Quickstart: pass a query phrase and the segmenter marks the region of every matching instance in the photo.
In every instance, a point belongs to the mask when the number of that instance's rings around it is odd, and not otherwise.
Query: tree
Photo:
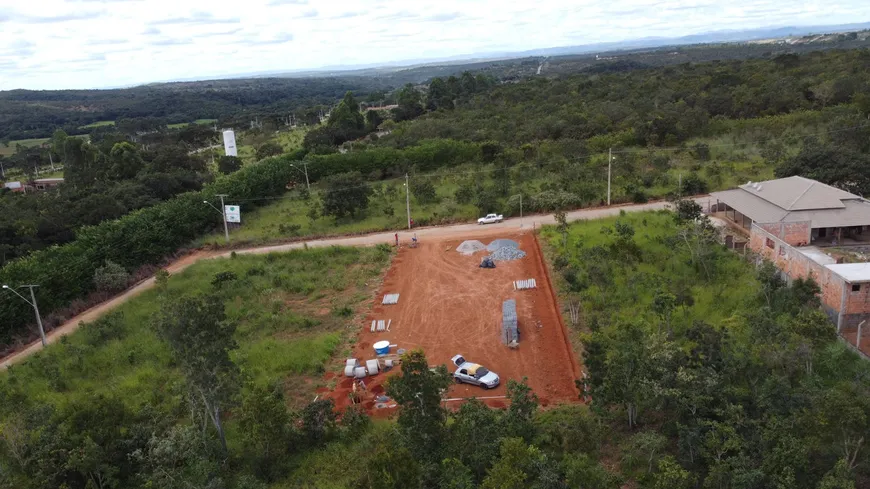
[[[447,84],[442,78],[436,77],[430,83],[427,96],[427,108],[432,111],[440,109],[454,109],[453,102],[454,94],[451,93]]]
[[[561,210],[554,213],[554,218],[557,224],[557,229],[562,236],[562,244],[563,248],[567,247],[568,233],[568,226],[567,215],[565,211]]]
[[[537,395],[533,393],[527,383],[527,379],[523,378],[522,382],[517,382],[511,378],[508,382],[507,387],[508,398],[512,401],[505,416],[505,428],[504,432],[512,436],[518,436],[530,442],[535,432],[534,417],[538,409],[539,404]]]
[[[653,468],[667,444],[667,439],[662,435],[654,431],[649,430],[635,434],[630,440],[629,445],[625,451],[631,461],[638,460],[645,462],[647,473],[652,473]],[[633,462],[627,465],[632,466]]]
[[[368,199],[372,189],[364,181],[359,172],[352,172],[335,175],[326,180],[327,190],[323,200],[323,214],[340,218],[348,215],[355,216],[359,211],[364,210],[368,207]]]
[[[681,186],[679,190],[681,196],[687,196],[705,194],[708,190],[708,184],[695,173],[690,173],[682,178]]]
[[[446,413],[441,404],[442,393],[451,383],[451,377],[443,365],[433,369],[429,369],[429,364],[422,350],[415,349],[402,356],[401,367],[402,376],[389,377],[386,386],[387,395],[393,398],[400,408],[399,412],[398,423],[404,444],[418,460],[435,463],[441,460],[441,454],[445,444]]]
[[[662,290],[657,290],[653,299],[652,309],[666,325],[666,329],[670,338],[671,335],[671,320],[672,314],[676,307],[676,298],[674,295]]]
[[[460,461],[454,458],[449,458],[442,461],[440,470],[441,474],[438,487],[441,489],[475,489],[476,487],[471,470]]]
[[[342,100],[335,109],[331,112],[327,123],[332,129],[345,136],[344,141],[355,138],[355,134],[359,134],[364,129],[365,125],[364,117],[360,111],[360,106],[354,97],[352,92],[348,91]]]
[[[259,160],[264,159],[268,157],[275,156],[279,155],[283,153],[283,148],[278,144],[274,142],[267,142],[262,144],[257,148],[256,153],[256,158]]]
[[[220,173],[227,174],[232,173],[239,170],[242,166],[242,162],[240,158],[233,156],[221,156],[218,161],[218,170]]]
[[[399,90],[397,97],[398,107],[393,109],[394,119],[398,122],[413,119],[423,114],[424,111],[422,103],[422,98],[420,93],[413,85],[409,83]]]
[[[538,448],[526,444],[522,438],[504,438],[501,443],[499,459],[488,472],[481,486],[482,489],[497,489],[556,488],[564,487],[561,477],[550,463],[547,457]]]
[[[848,466],[849,464],[846,460],[840,459],[832,469],[826,474],[818,485],[818,489],[856,489],[854,478]]]
[[[673,202],[674,210],[674,219],[678,224],[682,224],[700,219],[703,215],[703,209],[696,201],[687,199],[678,199]]]
[[[166,433],[153,435],[144,450],[135,451],[131,457],[143,467],[141,478],[143,487],[150,487],[170,489],[188,489],[192,487],[215,488],[225,487],[220,476],[219,447],[208,440],[204,443],[201,435],[193,425],[179,425],[171,427]]]
[[[659,460],[656,473],[652,476],[652,489],[690,489],[694,486],[695,478],[691,473],[679,465],[674,458],[670,456],[666,456]]]
[[[122,142],[114,144],[109,155],[110,163],[109,171],[107,177],[116,180],[123,180],[133,178],[143,169],[145,164],[138,150],[132,143],[126,142]]]
[[[510,428],[510,424],[504,422],[498,411],[492,410],[480,401],[472,398],[470,401],[463,403],[453,417],[453,423],[449,426],[450,438],[450,455],[457,458],[457,462],[466,470],[470,470],[478,481],[482,480],[487,470],[498,456],[500,439],[504,428]]]
[[[104,266],[97,269],[94,275],[94,283],[98,290],[113,293],[124,289],[127,285],[129,281],[129,274],[121,265],[107,260]]]
[[[797,175],[816,180],[850,192],[862,195],[870,194],[870,165],[870,155],[859,152],[849,147],[834,147],[813,141],[807,141],[797,155],[788,159],[775,169],[775,175],[780,178]]]
[[[308,442],[311,446],[317,446],[328,440],[334,433],[336,428],[336,415],[334,411],[334,401],[331,399],[320,399],[308,404],[302,412],[302,430]]]
[[[384,120],[382,115],[380,111],[374,110],[367,110],[365,114],[365,127],[368,132],[372,132],[376,131]]]
[[[165,303],[154,319],[154,326],[160,337],[168,343],[191,389],[191,402],[200,407],[216,430],[225,453],[227,446],[221,419],[223,408],[230,405],[239,387],[239,369],[232,361],[229,353],[238,347],[234,338],[236,323],[227,319],[221,299],[216,295],[200,297],[185,297]]]
[[[278,388],[271,388],[255,385],[244,397],[238,410],[234,413],[239,425],[244,453],[251,458],[255,467],[255,473],[260,477],[271,480],[280,475],[281,464],[290,451],[293,435],[290,416],[286,408],[283,392]]]
[[[421,204],[428,204],[436,202],[438,198],[435,187],[429,179],[424,177],[411,179],[411,191],[417,201]]]

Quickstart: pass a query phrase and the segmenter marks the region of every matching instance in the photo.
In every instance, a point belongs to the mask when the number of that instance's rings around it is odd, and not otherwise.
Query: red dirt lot
[[[402,248],[392,263],[370,313],[359,327],[359,337],[353,353],[361,364],[375,357],[372,344],[385,339],[403,349],[422,348],[432,365],[446,364],[452,374],[451,357],[460,353],[470,362],[479,363],[500,375],[502,385],[492,390],[466,385],[453,385],[446,396],[450,398],[505,396],[507,380],[528,377],[528,383],[539,397],[542,405],[579,401],[574,381],[579,378],[579,367],[560,316],[535,234],[525,233],[498,236],[516,240],[528,255],[521,260],[496,262],[496,269],[480,269],[478,265],[487,252],[479,252],[472,256],[465,256],[454,250],[463,240],[452,239],[427,241],[416,248]],[[513,351],[501,342],[502,302],[508,299],[516,299],[520,337],[519,348]],[[393,409],[375,409],[375,397],[383,393],[383,382],[398,371],[397,367],[392,372],[365,378],[368,392],[363,403],[366,410],[386,414]],[[352,382],[351,378],[341,377],[333,396],[339,409],[348,405]],[[513,280],[536,278],[538,289],[514,291]],[[371,320],[392,320],[389,332],[370,333]],[[400,293],[397,305],[381,305],[381,299],[387,293]],[[485,400],[493,407],[505,407],[505,398]],[[496,237],[480,240],[486,245]]]

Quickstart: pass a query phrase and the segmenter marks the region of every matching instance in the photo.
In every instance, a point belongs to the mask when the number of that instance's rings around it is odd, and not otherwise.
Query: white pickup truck
[[[489,214],[486,216],[478,219],[478,224],[488,224],[502,222],[504,218],[503,219],[503,215]]]

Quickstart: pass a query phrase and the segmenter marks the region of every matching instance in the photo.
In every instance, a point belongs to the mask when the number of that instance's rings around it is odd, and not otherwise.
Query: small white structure
[[[237,151],[236,142],[234,133],[233,129],[223,130],[223,139],[225,151],[226,156],[238,156]]]

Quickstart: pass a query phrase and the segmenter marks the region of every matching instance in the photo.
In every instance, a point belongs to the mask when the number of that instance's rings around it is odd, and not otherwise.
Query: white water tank
[[[231,129],[223,131],[223,139],[225,151],[226,156],[238,156],[234,133],[235,132]]]

